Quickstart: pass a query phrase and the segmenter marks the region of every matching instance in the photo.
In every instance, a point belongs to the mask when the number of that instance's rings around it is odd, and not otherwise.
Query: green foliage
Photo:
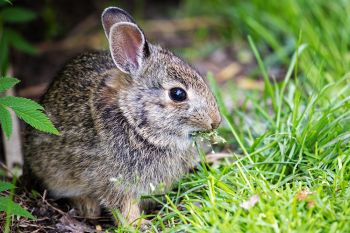
[[[59,133],[47,116],[43,112],[43,107],[37,103],[29,99],[19,97],[11,96],[5,96],[0,98],[0,122],[3,130],[8,139],[11,135],[12,129],[12,124],[10,114],[8,108],[12,109],[18,117],[33,127],[44,132],[46,132],[58,135]],[[8,77],[0,78],[0,92],[5,91],[13,86],[20,81],[16,79]]]
[[[36,18],[36,14],[34,12],[24,8],[16,7],[9,7],[2,9],[0,12],[1,17],[4,22],[13,23],[21,23],[30,21]]]
[[[6,75],[8,64],[8,55],[10,47],[12,47],[22,52],[30,54],[36,54],[37,52],[36,48],[34,47],[17,32],[11,29],[13,24],[17,24],[24,23],[28,22],[36,18],[36,14],[34,12],[27,9],[12,6],[8,4],[4,4],[5,2],[10,3],[10,1],[3,1],[0,7],[0,76]]]
[[[4,182],[5,181],[0,181],[0,192],[2,192],[8,190],[14,189],[15,187],[12,183]]]
[[[2,77],[4,78],[0,79],[0,93],[5,91],[13,87],[20,82],[19,80],[14,78],[8,77]]]
[[[279,64],[288,65],[288,59],[299,42],[300,33],[302,36],[302,43],[308,44],[309,48],[301,59],[300,68],[305,72],[312,72],[316,77],[321,70],[327,77],[320,82],[315,78],[308,80],[318,87],[322,89],[323,82],[334,81],[335,78],[345,74],[350,66],[350,57],[348,54],[348,50],[350,43],[350,26],[349,28],[350,18],[345,16],[350,15],[350,1],[342,0],[331,1],[325,0],[306,1],[284,0],[286,1],[273,0],[269,1],[253,0],[249,1],[241,0],[236,1],[228,0],[188,0],[183,2],[180,12],[186,15],[203,15],[221,19],[222,24],[220,33],[230,42],[235,38],[244,38],[250,34],[258,43],[258,48],[265,54],[265,64],[269,66]]]
[[[6,108],[0,105],[0,120],[1,126],[3,130],[3,131],[7,138],[10,138],[12,131],[12,121],[10,113]]]
[[[19,83],[18,79],[10,77],[4,77],[7,71],[8,65],[8,57],[10,47],[29,54],[36,54],[36,49],[29,43],[17,32],[12,29],[8,25],[15,23],[23,23],[32,20],[36,17],[35,13],[26,9],[4,5],[4,0],[0,4],[1,9],[0,14],[0,94],[12,88]],[[9,111],[10,109],[21,119],[33,127],[44,132],[46,132],[58,135],[59,133],[47,116],[44,113],[43,107],[37,103],[29,99],[12,96],[2,96],[0,99],[0,123],[3,131],[7,138],[10,138],[12,131],[12,119]],[[9,191],[10,195],[0,195],[0,211],[6,212],[6,219],[4,228],[4,232],[9,232],[10,230],[11,216],[15,215],[35,220],[33,215],[13,201],[15,186],[15,177],[13,183],[14,184],[0,181],[0,192]],[[5,2],[10,3],[10,1]]]
[[[0,193],[6,191],[10,194],[3,193],[5,194],[1,195],[0,196],[0,212],[5,212],[6,214],[6,219],[4,228],[1,230],[6,233],[10,232],[10,217],[14,215],[27,218],[34,220],[36,219],[32,214],[18,204],[13,201],[15,189],[16,178],[15,176],[12,183],[1,181],[0,182]]]
[[[27,41],[18,33],[17,32],[10,29],[6,29],[4,32],[7,36],[7,40],[8,40],[10,45],[14,48],[22,52],[33,55],[33,54],[37,54],[37,49],[34,47]]]
[[[0,97],[0,120],[1,126],[6,136],[9,138],[12,132],[12,121],[9,109],[12,109],[18,117],[33,127],[44,132],[46,132],[58,135],[59,133],[47,116],[43,113],[44,109],[38,104],[31,100],[23,98],[11,96]],[[5,75],[7,71],[8,63],[8,56],[9,48],[12,47],[20,51],[30,54],[35,54],[37,50],[17,32],[7,26],[7,24],[18,23],[24,23],[32,20],[36,17],[35,13],[27,9],[10,6],[4,6],[0,11],[0,26],[2,29],[0,36],[0,74]],[[9,77],[0,77],[0,93],[5,91],[11,88],[17,84],[20,80]]]
[[[33,215],[18,204],[16,203],[8,197],[0,197],[0,211],[6,212],[7,214],[12,215],[20,216],[25,217],[31,219],[35,219],[35,217]]]

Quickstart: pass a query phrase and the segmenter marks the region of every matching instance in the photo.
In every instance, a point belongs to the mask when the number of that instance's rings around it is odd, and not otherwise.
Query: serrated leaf
[[[21,81],[15,78],[9,77],[1,77],[0,80],[0,92],[3,92],[11,88],[16,85],[16,84],[20,82]]]
[[[9,96],[5,96],[0,98],[0,104],[2,104],[8,107],[13,108],[25,110],[44,110],[44,109],[41,105],[30,99],[25,98],[21,97]]]
[[[1,127],[3,131],[7,138],[10,138],[12,131],[12,121],[10,113],[3,105],[0,105],[0,121]]]
[[[15,187],[12,183],[1,181],[0,182],[0,192],[2,192],[8,190],[14,189]]]
[[[23,52],[30,54],[37,54],[37,49],[33,46],[21,36],[21,35],[14,31],[9,29],[6,30],[6,31],[9,43],[16,49]]]
[[[29,212],[18,204],[13,201],[8,197],[0,197],[0,211],[6,212],[6,214],[15,215],[24,217],[35,220],[36,218]]]
[[[10,96],[0,97],[0,106],[5,106],[11,108],[15,112],[18,117],[33,127],[44,132],[50,133],[58,135],[59,133],[47,116],[42,112],[45,109],[41,105],[32,100],[20,97]]]
[[[33,127],[41,131],[58,135],[60,134],[53,124],[45,114],[39,110],[28,109],[14,108],[15,107],[12,108],[18,117]]]
[[[24,22],[30,21],[36,18],[36,14],[32,11],[24,8],[16,7],[9,7],[0,11],[0,14],[2,18],[5,22],[9,22],[13,23]]]

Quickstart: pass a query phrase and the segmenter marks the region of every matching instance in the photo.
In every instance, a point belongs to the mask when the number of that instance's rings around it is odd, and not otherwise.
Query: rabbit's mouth
[[[196,130],[198,131],[193,131],[189,133],[189,138],[190,138],[203,137],[207,135],[209,135],[215,130]]]
[[[193,139],[199,138],[199,139],[203,140],[203,139],[207,140],[211,142],[211,144],[226,143],[226,140],[222,137],[219,135],[218,131],[214,129],[215,130],[199,131],[193,131],[193,133],[191,133],[190,138]]]

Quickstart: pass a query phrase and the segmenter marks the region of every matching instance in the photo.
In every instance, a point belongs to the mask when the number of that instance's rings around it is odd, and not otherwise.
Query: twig
[[[7,165],[2,162],[0,162],[0,166],[9,174],[13,177],[15,175],[7,166]]]
[[[68,214],[63,211],[57,208],[52,205],[46,200],[46,196],[47,190],[44,190],[44,193],[42,197],[42,201],[50,207],[62,215],[65,215]]]

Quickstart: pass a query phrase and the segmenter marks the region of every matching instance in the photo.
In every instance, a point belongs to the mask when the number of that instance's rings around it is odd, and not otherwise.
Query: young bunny
[[[48,135],[29,129],[26,134],[25,153],[26,164],[31,173],[40,180],[53,196],[59,198],[64,197],[72,199],[81,214],[88,217],[99,216],[101,205],[111,209],[118,209],[130,223],[140,216],[140,195],[167,191],[174,182],[191,168],[196,159],[192,145],[191,134],[196,131],[208,131],[218,127],[221,120],[215,98],[201,76],[185,62],[167,50],[149,43],[145,38],[144,34],[127,12],[115,7],[105,9],[102,15],[102,24],[109,42],[109,52],[86,53],[76,58],[66,65],[43,97],[42,103],[51,119],[60,131],[60,136]]]

